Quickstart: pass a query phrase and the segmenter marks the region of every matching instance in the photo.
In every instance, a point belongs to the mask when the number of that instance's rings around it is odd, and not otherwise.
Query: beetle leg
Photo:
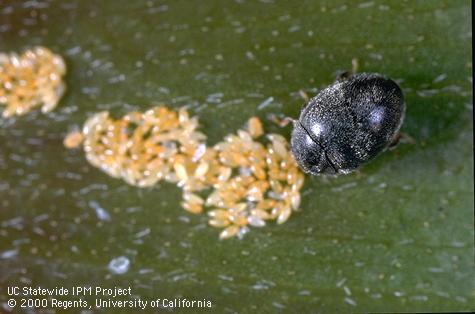
[[[388,144],[388,149],[391,150],[396,148],[396,147],[399,143],[401,136],[400,132],[399,132],[395,134],[392,139],[389,145]]]
[[[305,102],[308,103],[310,99],[307,93],[303,90],[299,90],[299,94],[302,99],[304,99]]]
[[[412,144],[410,145],[416,144],[416,140],[408,134],[403,132],[400,132],[400,138],[399,142],[403,144]]]
[[[353,74],[351,71],[345,71],[343,72],[342,72],[338,74],[337,75],[337,81],[344,81],[349,79]]]
[[[352,66],[352,69],[347,71],[344,71],[338,74],[337,75],[337,80],[340,81],[344,81],[350,78],[356,73],[357,73],[359,67],[359,63],[357,58],[353,58],[351,62]]]
[[[269,120],[277,125],[282,128],[287,126],[289,123],[293,123],[295,120],[289,117],[275,114],[276,113],[271,113],[267,115],[268,120]]]
[[[357,73],[359,67],[359,63],[357,58],[353,58],[352,61],[352,71],[353,75],[355,73]]]
[[[397,132],[399,133],[395,134],[390,144],[389,143],[388,149],[394,149],[399,143],[406,144],[414,144],[416,143],[415,139],[406,133],[402,132]]]

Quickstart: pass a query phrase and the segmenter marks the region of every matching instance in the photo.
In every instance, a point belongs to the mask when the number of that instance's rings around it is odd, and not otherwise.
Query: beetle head
[[[325,151],[322,146],[312,139],[308,133],[298,120],[295,120],[291,138],[291,147],[292,153],[299,167],[305,172],[313,175],[322,174],[336,174],[336,170],[328,160]]]

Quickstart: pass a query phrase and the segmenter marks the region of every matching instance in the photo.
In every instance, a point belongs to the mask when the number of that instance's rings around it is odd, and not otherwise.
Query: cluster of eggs
[[[174,165],[178,160],[191,158],[194,153],[202,147],[202,142],[207,138],[204,134],[197,131],[198,121],[196,117],[189,118],[187,111],[183,109],[177,113],[163,106],[158,106],[143,113],[139,112],[131,112],[119,119],[112,119],[107,111],[99,112],[88,119],[85,123],[81,132],[73,132],[65,138],[64,145],[69,148],[75,147],[82,143],[88,161],[108,174],[113,177],[123,179],[129,184],[141,187],[151,186],[163,179],[170,182],[178,182],[178,177],[174,171]]]
[[[256,116],[249,119],[246,129],[225,136],[224,140],[211,147],[206,146],[206,136],[197,130],[199,125],[196,117],[190,117],[186,109],[182,108],[177,112],[164,106],[158,106],[143,113],[132,112],[119,119],[112,119],[107,112],[97,113],[86,121],[82,131],[70,133],[64,140],[64,145],[69,148],[77,147],[82,143],[88,161],[111,176],[125,180],[129,184],[141,187],[151,186],[161,180],[174,183],[183,190],[182,207],[189,212],[196,214],[202,213],[206,210],[211,226],[223,229],[220,234],[221,240],[235,236],[241,237],[249,231],[249,226],[256,227],[266,226],[266,221],[276,220],[278,224],[284,223],[300,205],[300,190],[304,182],[304,175],[299,169],[290,152],[288,143],[285,138],[277,134],[266,134],[267,144],[262,143],[264,131],[260,120]]]
[[[9,117],[15,115],[22,115],[28,112],[39,105],[43,113],[49,112],[55,108],[64,92],[65,88],[62,78],[66,71],[66,67],[64,61],[61,56],[55,54],[46,48],[42,47],[35,47],[19,55],[15,53],[0,53],[0,105],[5,105],[6,107],[3,112],[3,117]]]

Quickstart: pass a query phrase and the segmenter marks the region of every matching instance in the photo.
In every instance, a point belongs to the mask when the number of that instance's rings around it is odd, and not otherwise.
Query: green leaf
[[[18,119],[0,120],[0,301],[8,301],[7,286],[71,287],[75,286],[130,287],[133,295],[145,300],[184,298],[191,300],[211,300],[215,312],[325,312],[450,312],[475,310],[473,206],[473,124],[470,1],[461,1],[237,1],[64,1],[0,1],[0,50],[18,51],[41,44],[64,56],[68,66],[66,94],[54,112],[44,115],[36,111]],[[298,90],[305,90],[310,97],[333,81],[337,72],[350,69],[352,59],[358,59],[360,72],[381,72],[400,82],[405,93],[407,109],[403,131],[415,139],[415,144],[401,144],[394,150],[386,152],[356,173],[335,178],[307,177],[300,211],[285,224],[252,230],[243,240],[218,241],[218,230],[207,226],[205,216],[192,216],[180,208],[180,190],[167,183],[148,189],[139,189],[112,178],[88,164],[82,151],[67,151],[62,145],[62,138],[96,112],[108,109],[116,117],[132,110],[144,110],[159,102],[178,108],[187,104],[191,113],[198,115],[211,144],[241,127],[252,114],[263,118],[267,130],[289,136],[290,128],[280,129],[265,119],[268,112],[297,117],[303,101]],[[128,258],[131,266],[124,275],[111,274],[107,264],[120,255]],[[91,202],[109,212],[111,221],[99,221]],[[91,305],[100,296],[86,296]],[[57,299],[78,300],[75,295]],[[114,308],[110,312],[133,310]]]

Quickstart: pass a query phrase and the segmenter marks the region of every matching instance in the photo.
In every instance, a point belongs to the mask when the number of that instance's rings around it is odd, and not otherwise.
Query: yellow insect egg
[[[84,139],[84,136],[82,132],[77,131],[69,134],[67,136],[64,140],[63,143],[65,147],[69,149],[74,148],[75,148],[81,145]]]

